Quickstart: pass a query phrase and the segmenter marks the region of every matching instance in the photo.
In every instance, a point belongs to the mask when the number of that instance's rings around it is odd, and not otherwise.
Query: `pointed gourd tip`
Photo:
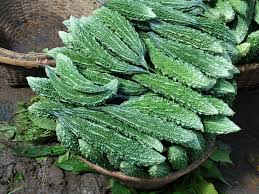
[[[152,19],[157,17],[154,11],[150,8],[148,10],[148,14],[151,19],[152,17]]]

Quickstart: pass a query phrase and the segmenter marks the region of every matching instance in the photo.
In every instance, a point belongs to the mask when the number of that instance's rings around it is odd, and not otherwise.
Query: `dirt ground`
[[[53,165],[54,159],[50,158],[46,161],[37,162],[39,161],[24,158],[20,158],[12,155],[10,151],[0,146],[0,194],[14,193],[17,194],[69,194],[103,194],[108,193],[106,177],[98,174],[88,173],[81,175],[65,172]],[[0,121],[8,121],[12,118],[12,114],[15,110],[16,104],[19,101],[28,101],[34,94],[29,88],[11,88],[6,85],[4,80],[0,78]],[[22,174],[22,177],[18,176]]]
[[[24,158],[18,158],[12,155],[6,150],[0,148],[0,194],[5,194],[9,192],[24,194],[47,193],[55,194],[62,193],[74,193],[101,194],[108,193],[107,188],[106,178],[101,175],[88,173],[83,175],[77,175],[64,172],[53,165],[53,160],[49,159],[43,162],[39,162]],[[259,116],[259,90],[257,91],[246,91],[240,92],[235,104],[235,110],[237,113],[235,117],[236,123],[243,129],[241,132],[221,138],[224,142],[232,147],[233,151],[231,157],[235,164],[229,168],[222,169],[225,177],[232,185],[231,187],[224,186],[220,186],[221,190],[227,194],[259,194],[259,171],[256,171],[255,165],[250,164],[249,160],[249,156],[259,156],[259,126],[258,122]],[[16,101],[27,101],[33,94],[31,90],[27,88],[10,88],[5,85],[3,80],[0,79],[0,121],[9,120],[15,108]],[[20,180],[18,174],[23,174],[24,178]],[[257,170],[259,165],[257,162]]]

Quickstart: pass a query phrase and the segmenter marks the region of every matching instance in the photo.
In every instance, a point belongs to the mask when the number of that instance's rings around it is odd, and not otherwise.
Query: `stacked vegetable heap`
[[[205,15],[211,18],[215,18],[220,20],[224,23],[229,26],[237,40],[238,46],[239,55],[237,54],[236,60],[239,60],[239,63],[250,63],[259,60],[258,56],[259,52],[259,25],[258,27],[259,21],[259,0],[207,0],[209,7],[208,11]]]
[[[30,114],[45,120],[57,120],[56,133],[59,141],[71,151],[84,157],[93,163],[108,169],[120,171],[130,176],[145,177],[156,177],[165,176],[173,171],[183,169],[201,157],[213,138],[217,135],[235,132],[241,130],[228,117],[233,116],[234,112],[227,103],[236,95],[236,84],[232,77],[240,71],[231,62],[232,52],[235,48],[236,41],[229,28],[219,21],[200,15],[205,12],[206,6],[198,0],[112,0],[96,11],[93,16],[77,18],[73,17],[64,22],[69,32],[60,32],[59,34],[65,46],[47,51],[56,61],[56,68],[46,67],[48,78],[40,78],[28,77],[29,85],[42,99],[29,107]]]

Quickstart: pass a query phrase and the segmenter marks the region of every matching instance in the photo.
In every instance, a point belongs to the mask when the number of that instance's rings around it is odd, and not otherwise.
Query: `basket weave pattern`
[[[53,48],[62,45],[57,32],[64,29],[62,22],[71,15],[75,16],[90,15],[94,9],[96,9],[99,5],[93,0],[0,0],[0,47],[11,50],[12,51],[24,53],[35,53],[40,52],[45,48]],[[29,70],[23,67],[11,67],[9,64],[0,64],[0,71],[2,76],[7,80],[10,85],[25,85],[25,77],[29,75],[38,75],[42,72],[36,68],[33,68]]]

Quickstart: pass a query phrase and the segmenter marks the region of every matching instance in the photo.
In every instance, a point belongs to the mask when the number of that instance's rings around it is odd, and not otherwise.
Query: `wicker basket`
[[[127,176],[125,175],[120,172],[111,171],[107,170],[88,161],[82,158],[82,160],[94,170],[102,174],[112,177],[116,179],[122,183],[130,187],[132,187],[143,190],[151,190],[158,189],[162,188],[168,184],[189,173],[196,169],[198,167],[209,158],[214,149],[214,145],[215,139],[213,139],[210,143],[207,149],[207,150],[201,158],[187,167],[188,168],[175,172],[173,172],[167,176],[158,178],[139,178]]]
[[[209,144],[207,150],[200,159],[196,161],[190,165],[185,169],[175,172],[173,172],[167,176],[158,178],[139,178],[127,176],[123,174],[120,172],[114,171],[110,171],[94,164],[82,158],[80,159],[84,162],[97,172],[111,177],[130,187],[133,187],[142,190],[153,190],[162,188],[167,185],[171,183],[181,177],[191,172],[197,168],[204,162],[206,161],[214,150],[214,147],[215,139],[212,139]],[[13,149],[18,145],[23,145],[18,142],[14,142],[6,140],[0,137],[0,143],[5,145]]]
[[[239,89],[243,89],[248,90],[259,88],[259,63],[251,63],[253,64],[249,64],[239,65],[239,70],[240,68],[241,73],[237,78],[238,85]]]
[[[41,64],[53,64],[53,61],[47,59],[46,55],[36,52],[40,52],[45,48],[53,48],[58,46],[61,44],[57,32],[64,29],[62,22],[71,15],[78,16],[91,14],[93,10],[99,6],[96,1],[92,0],[15,0],[0,0],[0,73],[2,77],[4,77],[11,86],[16,86],[25,85],[26,83],[25,77],[29,75],[42,75],[43,71],[38,68]]]

